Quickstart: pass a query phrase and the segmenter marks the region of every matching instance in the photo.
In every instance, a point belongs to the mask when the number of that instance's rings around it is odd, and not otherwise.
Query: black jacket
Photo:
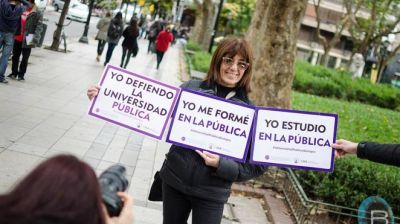
[[[139,35],[138,29],[136,29],[136,33],[134,34],[131,33],[129,29],[132,27],[128,26],[123,32],[122,37],[123,35],[124,39],[122,43],[122,46],[133,52],[133,56],[136,56],[138,52],[138,47],[137,38]]]
[[[198,155],[194,150],[186,149],[176,145],[172,145],[167,156],[166,162],[160,172],[162,180],[167,184],[185,194],[213,201],[224,203],[228,200],[232,183],[236,181],[245,181],[263,174],[266,170],[268,166],[255,165],[249,163],[249,152],[245,163],[241,163],[221,157],[218,169],[205,165],[203,158]],[[207,83],[199,81],[190,81],[183,84],[181,87],[191,89],[205,93],[216,95],[216,92],[212,86],[208,86]],[[229,100],[250,104],[245,92],[237,90],[235,95]]]
[[[371,142],[361,142],[358,144],[357,155],[358,157],[363,159],[367,159],[371,161],[385,164],[389,165],[400,166],[400,144],[382,144]]]

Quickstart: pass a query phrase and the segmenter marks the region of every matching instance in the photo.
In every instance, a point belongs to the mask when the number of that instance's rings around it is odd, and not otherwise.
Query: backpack
[[[122,30],[121,26],[117,23],[118,22],[112,21],[109,26],[107,34],[108,37],[112,39],[117,39],[119,38],[122,31]]]
[[[154,28],[150,30],[148,35],[150,39],[151,38],[156,38],[157,34],[157,30],[158,29]]]

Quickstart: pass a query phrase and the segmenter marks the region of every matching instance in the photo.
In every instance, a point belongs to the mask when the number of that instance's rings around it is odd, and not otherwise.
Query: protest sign
[[[107,65],[100,80],[99,86],[101,87],[98,96],[93,99],[89,111],[89,115],[99,118],[157,139],[161,139],[169,118],[174,108],[180,89],[134,73],[124,69],[110,65]]]
[[[167,142],[182,146],[191,149],[195,149],[204,150],[239,161],[244,161],[248,150],[249,138],[254,115],[254,111],[253,107],[240,103],[230,101],[206,94],[185,89],[183,89],[176,107],[176,111],[173,119],[171,123],[170,130],[167,136]]]
[[[272,165],[324,171],[333,171],[334,153],[330,145],[335,141],[336,137],[337,120],[338,118],[336,114],[319,113],[269,108],[257,108],[253,131],[253,140],[251,158],[252,163],[268,165]]]

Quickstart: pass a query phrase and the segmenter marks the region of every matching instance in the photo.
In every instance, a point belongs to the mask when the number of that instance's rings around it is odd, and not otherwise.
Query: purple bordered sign
[[[101,87],[98,96],[93,99],[89,109],[88,114],[101,119],[138,132],[155,138],[161,140],[169,118],[173,111],[177,99],[179,95],[180,89],[134,73],[124,69],[114,66],[108,64],[105,69],[101,78],[99,85]]]
[[[272,165],[296,168],[322,171],[329,172],[333,171],[334,165],[334,152],[330,145],[335,142],[338,118],[337,114],[320,113],[270,108],[256,108],[256,115],[253,130],[251,159],[251,163],[267,165]]]
[[[249,147],[249,137],[255,111],[254,108],[245,104],[238,103],[210,95],[186,89],[182,89],[175,111],[167,137],[167,142],[190,149],[197,150],[195,149],[204,150],[235,160],[242,162],[246,159],[246,155]]]

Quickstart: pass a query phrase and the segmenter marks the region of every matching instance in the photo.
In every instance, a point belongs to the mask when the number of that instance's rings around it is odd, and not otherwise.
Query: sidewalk
[[[114,163],[120,163],[126,166],[128,178],[130,184],[128,192],[133,196],[135,205],[134,209],[135,223],[146,224],[157,224],[162,223],[162,204],[147,201],[148,192],[155,172],[160,168],[165,154],[169,148],[169,144],[147,137],[87,115],[89,102],[86,96],[86,91],[89,86],[98,82],[103,70],[105,51],[100,63],[96,62],[96,41],[90,38],[90,44],[68,43],[68,48],[72,51],[66,54],[42,49],[33,49],[25,82],[10,80],[9,84],[0,84],[0,193],[4,193],[12,187],[18,179],[27,174],[32,168],[45,159],[56,154],[63,153],[73,154],[86,161],[95,169],[98,174]],[[178,87],[181,82],[180,77],[179,63],[183,63],[177,46],[171,47],[166,54],[159,70],[156,70],[156,59],[154,54],[147,54],[147,41],[139,40],[139,52],[136,58],[132,58],[127,68],[136,73],[149,76],[153,78]],[[242,217],[240,223],[268,223],[261,206],[253,200],[238,197],[234,197],[232,201],[240,206]],[[121,45],[115,48],[110,64],[118,66],[121,58]],[[239,223],[235,221],[228,221],[232,216],[228,206],[224,213],[226,217],[222,223]],[[255,220],[248,217],[260,217]]]

